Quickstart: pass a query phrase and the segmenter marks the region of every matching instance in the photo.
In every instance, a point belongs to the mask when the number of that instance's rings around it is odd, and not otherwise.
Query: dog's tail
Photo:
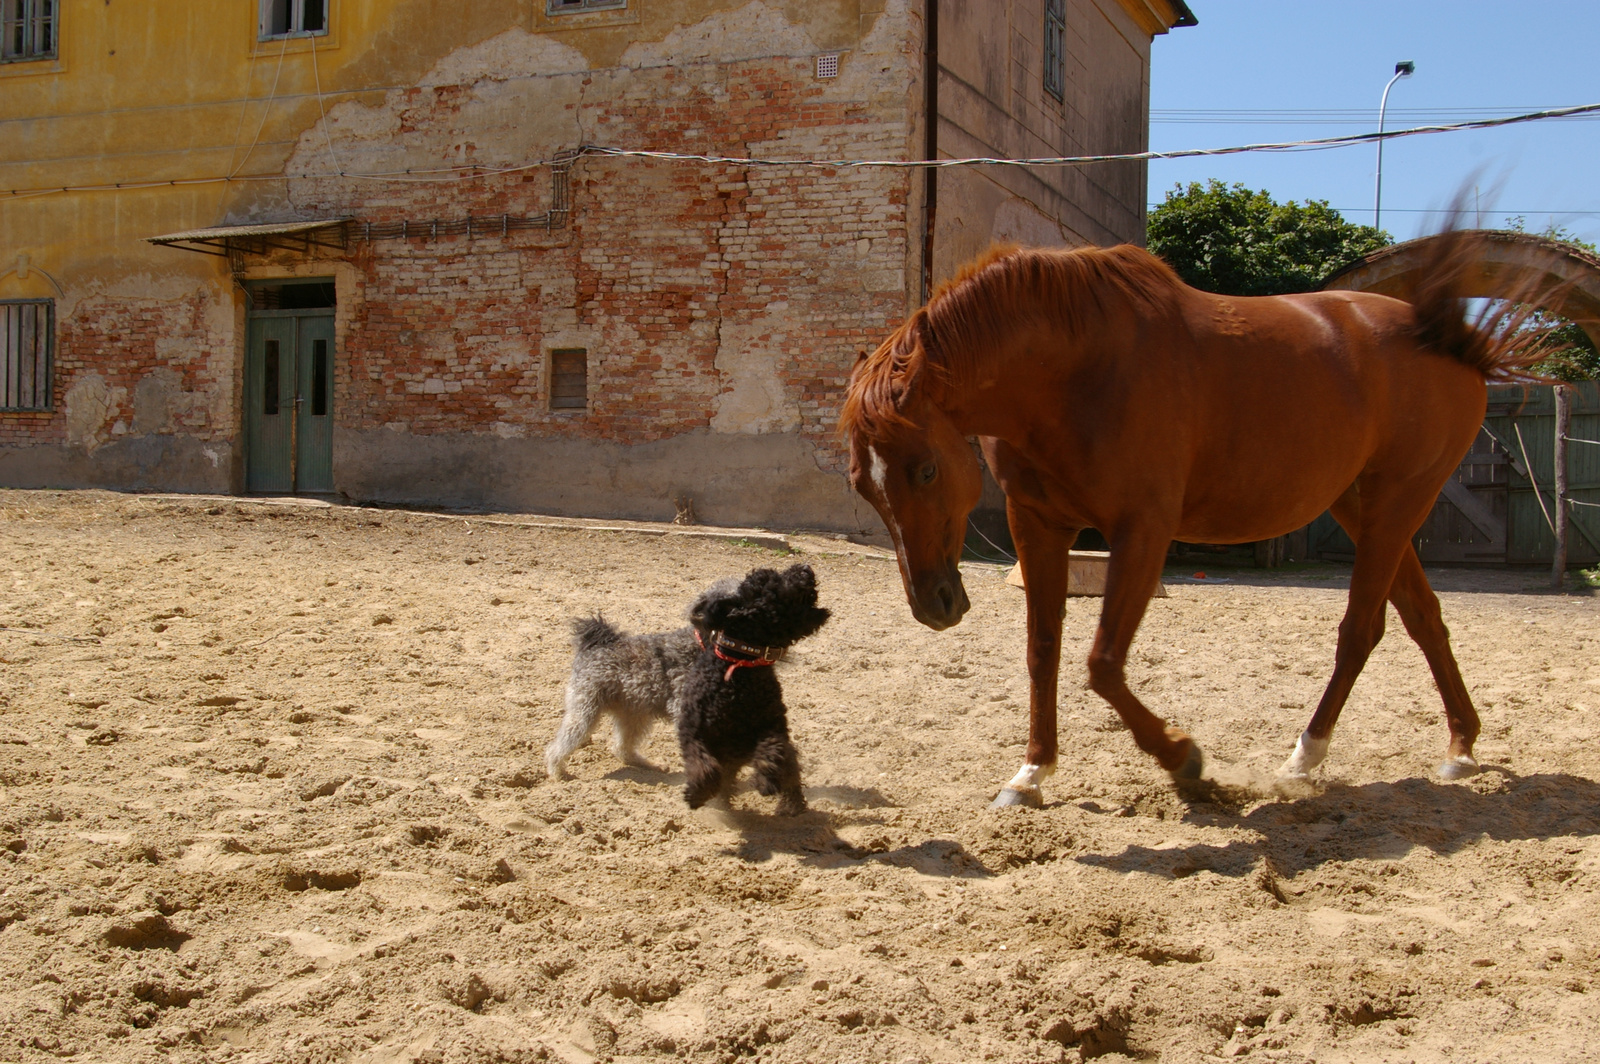
[[[574,644],[577,650],[582,652],[617,643],[622,637],[622,633],[615,628],[600,615],[597,614],[591,617],[574,619],[571,626]]]

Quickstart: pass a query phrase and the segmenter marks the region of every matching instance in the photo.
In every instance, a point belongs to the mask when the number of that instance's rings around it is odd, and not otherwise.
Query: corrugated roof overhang
[[[146,238],[152,244],[226,257],[234,253],[264,254],[272,250],[308,252],[314,247],[346,248],[345,227],[350,218],[338,218],[206,228]]]

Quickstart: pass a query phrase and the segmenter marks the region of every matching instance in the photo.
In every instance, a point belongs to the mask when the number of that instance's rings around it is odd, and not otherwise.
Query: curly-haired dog
[[[818,607],[815,575],[808,565],[796,565],[782,572],[756,568],[741,581],[720,583],[699,596],[688,616],[701,645],[684,681],[677,727],[686,773],[685,799],[692,809],[728,792],[742,766],[753,766],[755,788],[761,795],[779,795],[778,813],[791,816],[805,810],[798,755],[789,737],[781,687],[772,667],[792,644],[814,633],[830,618],[829,610]]]
[[[546,770],[552,779],[566,778],[565,761],[578,748],[587,743],[602,714],[613,719],[613,752],[626,764],[643,768],[657,768],[638,751],[656,719],[677,721],[685,678],[702,651],[691,626],[664,633],[630,636],[619,631],[599,616],[574,620],[572,626],[575,654],[565,698],[565,714],[555,737],[546,750]]]

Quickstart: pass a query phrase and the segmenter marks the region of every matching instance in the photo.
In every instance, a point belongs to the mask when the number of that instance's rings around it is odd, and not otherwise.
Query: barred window
[[[626,7],[626,0],[548,0],[547,7],[547,14],[554,15],[573,12]]]
[[[302,36],[323,35],[328,34],[328,17],[330,0],[261,0],[260,11],[260,40]]]
[[[3,31],[3,40],[0,44],[0,61],[20,61],[55,57],[57,53],[57,16],[58,0],[0,0],[0,27]]]
[[[1043,60],[1043,86],[1045,91],[1057,100],[1064,100],[1065,68],[1065,0],[1046,0],[1045,7]]]
[[[54,300],[0,300],[0,411],[42,411],[52,409],[51,377],[52,373]]]

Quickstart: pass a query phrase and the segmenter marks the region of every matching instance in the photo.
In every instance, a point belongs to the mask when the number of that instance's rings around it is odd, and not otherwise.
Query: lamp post
[[[1394,74],[1388,82],[1383,92],[1380,107],[1378,133],[1383,134],[1387,100],[1390,90],[1399,79],[1411,76],[1414,72],[1415,64],[1411,61],[1403,61],[1396,64]],[[1377,167],[1374,204],[1374,228],[1381,228],[1381,200],[1383,141],[1380,135],[1377,145]]]

